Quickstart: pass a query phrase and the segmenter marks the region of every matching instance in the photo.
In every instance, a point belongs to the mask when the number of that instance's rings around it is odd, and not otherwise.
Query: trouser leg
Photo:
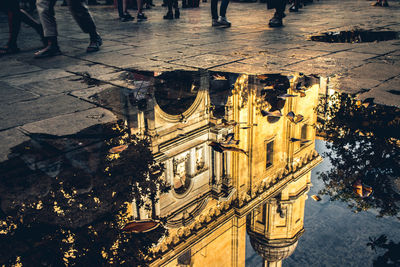
[[[280,15],[282,15],[284,13],[286,5],[286,1],[282,1],[281,4],[282,5],[279,5],[276,9],[276,13]]]
[[[218,0],[211,0],[211,11],[212,19],[218,19]]]
[[[167,0],[167,5],[169,14],[171,11],[172,13],[173,7],[173,0]]]
[[[226,16],[226,12],[229,2],[229,0],[222,0],[220,8],[220,16],[224,17]]]
[[[41,24],[42,24],[45,38],[46,37],[55,37],[58,35],[57,32],[57,28],[54,10],[54,5],[56,4],[56,0],[37,0],[36,4]]]
[[[20,13],[21,19],[21,21],[33,28],[39,33],[41,32],[41,24],[31,17],[26,11],[22,10],[20,10],[21,14]]]
[[[91,35],[97,34],[96,33],[96,27],[93,19],[89,12],[89,11],[84,1],[85,0],[67,0],[70,11],[75,20],[82,30],[82,31]]]
[[[21,23],[21,19],[19,5],[19,1],[11,0],[6,0],[7,14],[8,18],[9,34],[8,46],[16,46],[17,44],[17,39],[20,29]]]
[[[117,0],[117,5],[118,13],[120,18],[123,17],[123,1],[121,0]]]

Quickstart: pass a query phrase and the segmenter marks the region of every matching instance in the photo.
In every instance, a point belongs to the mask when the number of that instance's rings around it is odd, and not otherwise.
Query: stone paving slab
[[[12,148],[24,142],[24,141],[28,141],[30,138],[24,134],[17,128],[11,128],[13,129],[3,130],[5,131],[0,131],[0,162],[5,161],[9,158],[9,154],[11,153],[11,148]]]
[[[70,114],[63,115],[57,116],[47,119],[35,122],[26,124],[20,128],[25,132],[30,133],[42,133],[61,136],[64,135],[74,134],[88,127],[98,124],[103,124],[109,122],[115,121],[116,119],[115,115],[112,112],[102,108],[94,108]]]
[[[15,103],[7,105],[1,105],[0,110],[0,119],[1,123],[0,127],[0,131],[6,129],[24,125],[24,124],[50,118],[56,116],[84,110],[95,107],[93,105],[88,103],[67,95],[55,95],[53,96],[44,96],[37,99]]]

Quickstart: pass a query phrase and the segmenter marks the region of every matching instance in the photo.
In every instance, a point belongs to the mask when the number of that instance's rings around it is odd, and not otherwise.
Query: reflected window
[[[267,142],[266,147],[266,168],[268,168],[273,165],[273,152],[274,140]]]
[[[261,205],[259,208],[259,213],[260,211],[258,218],[258,222],[264,225],[265,225],[266,221],[266,206],[268,205]]]
[[[305,123],[301,128],[301,137],[299,137],[303,140],[307,140],[307,126]],[[305,143],[301,142],[300,147],[306,146],[305,145]]]
[[[189,153],[185,153],[174,158],[173,163],[173,186],[176,193],[181,194],[185,193],[188,188],[189,188],[190,184],[190,178],[188,174],[189,168]]]
[[[196,171],[200,171],[200,170],[204,169],[205,165],[204,155],[204,151],[203,147],[197,147],[195,152],[196,160]]]
[[[226,154],[224,151],[222,154],[222,165],[221,163],[222,167],[222,177],[225,177],[226,175],[226,166],[227,168],[226,163]]]

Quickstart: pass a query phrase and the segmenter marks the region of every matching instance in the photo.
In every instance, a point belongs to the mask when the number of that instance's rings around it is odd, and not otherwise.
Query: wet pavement
[[[101,6],[91,8],[105,43],[97,54],[84,54],[87,41],[65,8],[57,7],[62,56],[41,60],[32,60],[32,53],[41,45],[31,29],[23,28],[19,42],[23,52],[15,56],[2,57],[0,67],[0,141],[1,243],[0,262],[6,266],[18,263],[29,266],[57,266],[65,264],[78,266],[127,265],[261,266],[263,261],[291,266],[319,265],[358,266],[398,262],[400,233],[398,229],[399,190],[399,121],[400,39],[359,43],[361,34],[351,43],[331,43],[311,41],[311,36],[360,29],[398,33],[400,25],[400,1],[392,1],[389,9],[370,7],[368,1],[333,1],[323,0],[287,16],[283,29],[269,29],[266,22],[272,14],[260,3],[230,3],[228,16],[234,26],[228,29],[210,28],[209,3],[201,3],[200,9],[183,9],[180,21],[163,21],[162,16],[165,11],[160,5],[146,12],[150,21],[120,23],[113,8]],[[159,227],[147,233],[134,234],[121,230],[132,220],[147,220],[153,218]],[[0,40],[3,44],[7,37],[5,16],[0,16]]]

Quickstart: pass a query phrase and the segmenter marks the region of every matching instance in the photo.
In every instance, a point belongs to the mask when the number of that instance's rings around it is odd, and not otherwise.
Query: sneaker
[[[123,14],[121,18],[120,16],[120,20],[123,22],[131,21],[134,20],[134,17],[133,17],[127,12]]]
[[[89,46],[87,48],[86,52],[89,53],[95,52],[99,51],[100,47],[102,44],[102,38],[97,33],[95,37],[91,37],[90,40]]]
[[[145,13],[138,13],[137,18],[137,20],[147,20],[147,17],[143,14]]]
[[[226,17],[219,16],[218,21],[218,23],[222,26],[227,27],[231,27],[231,23],[228,21]]]
[[[298,12],[299,11],[297,6],[293,5],[289,8],[289,12]]]
[[[212,27],[218,27],[222,25],[218,22],[218,19],[212,19]]]
[[[61,52],[58,46],[56,45],[49,45],[44,48],[45,49],[40,50],[34,54],[34,58],[38,59],[41,58],[51,57],[59,55],[61,55]]]

